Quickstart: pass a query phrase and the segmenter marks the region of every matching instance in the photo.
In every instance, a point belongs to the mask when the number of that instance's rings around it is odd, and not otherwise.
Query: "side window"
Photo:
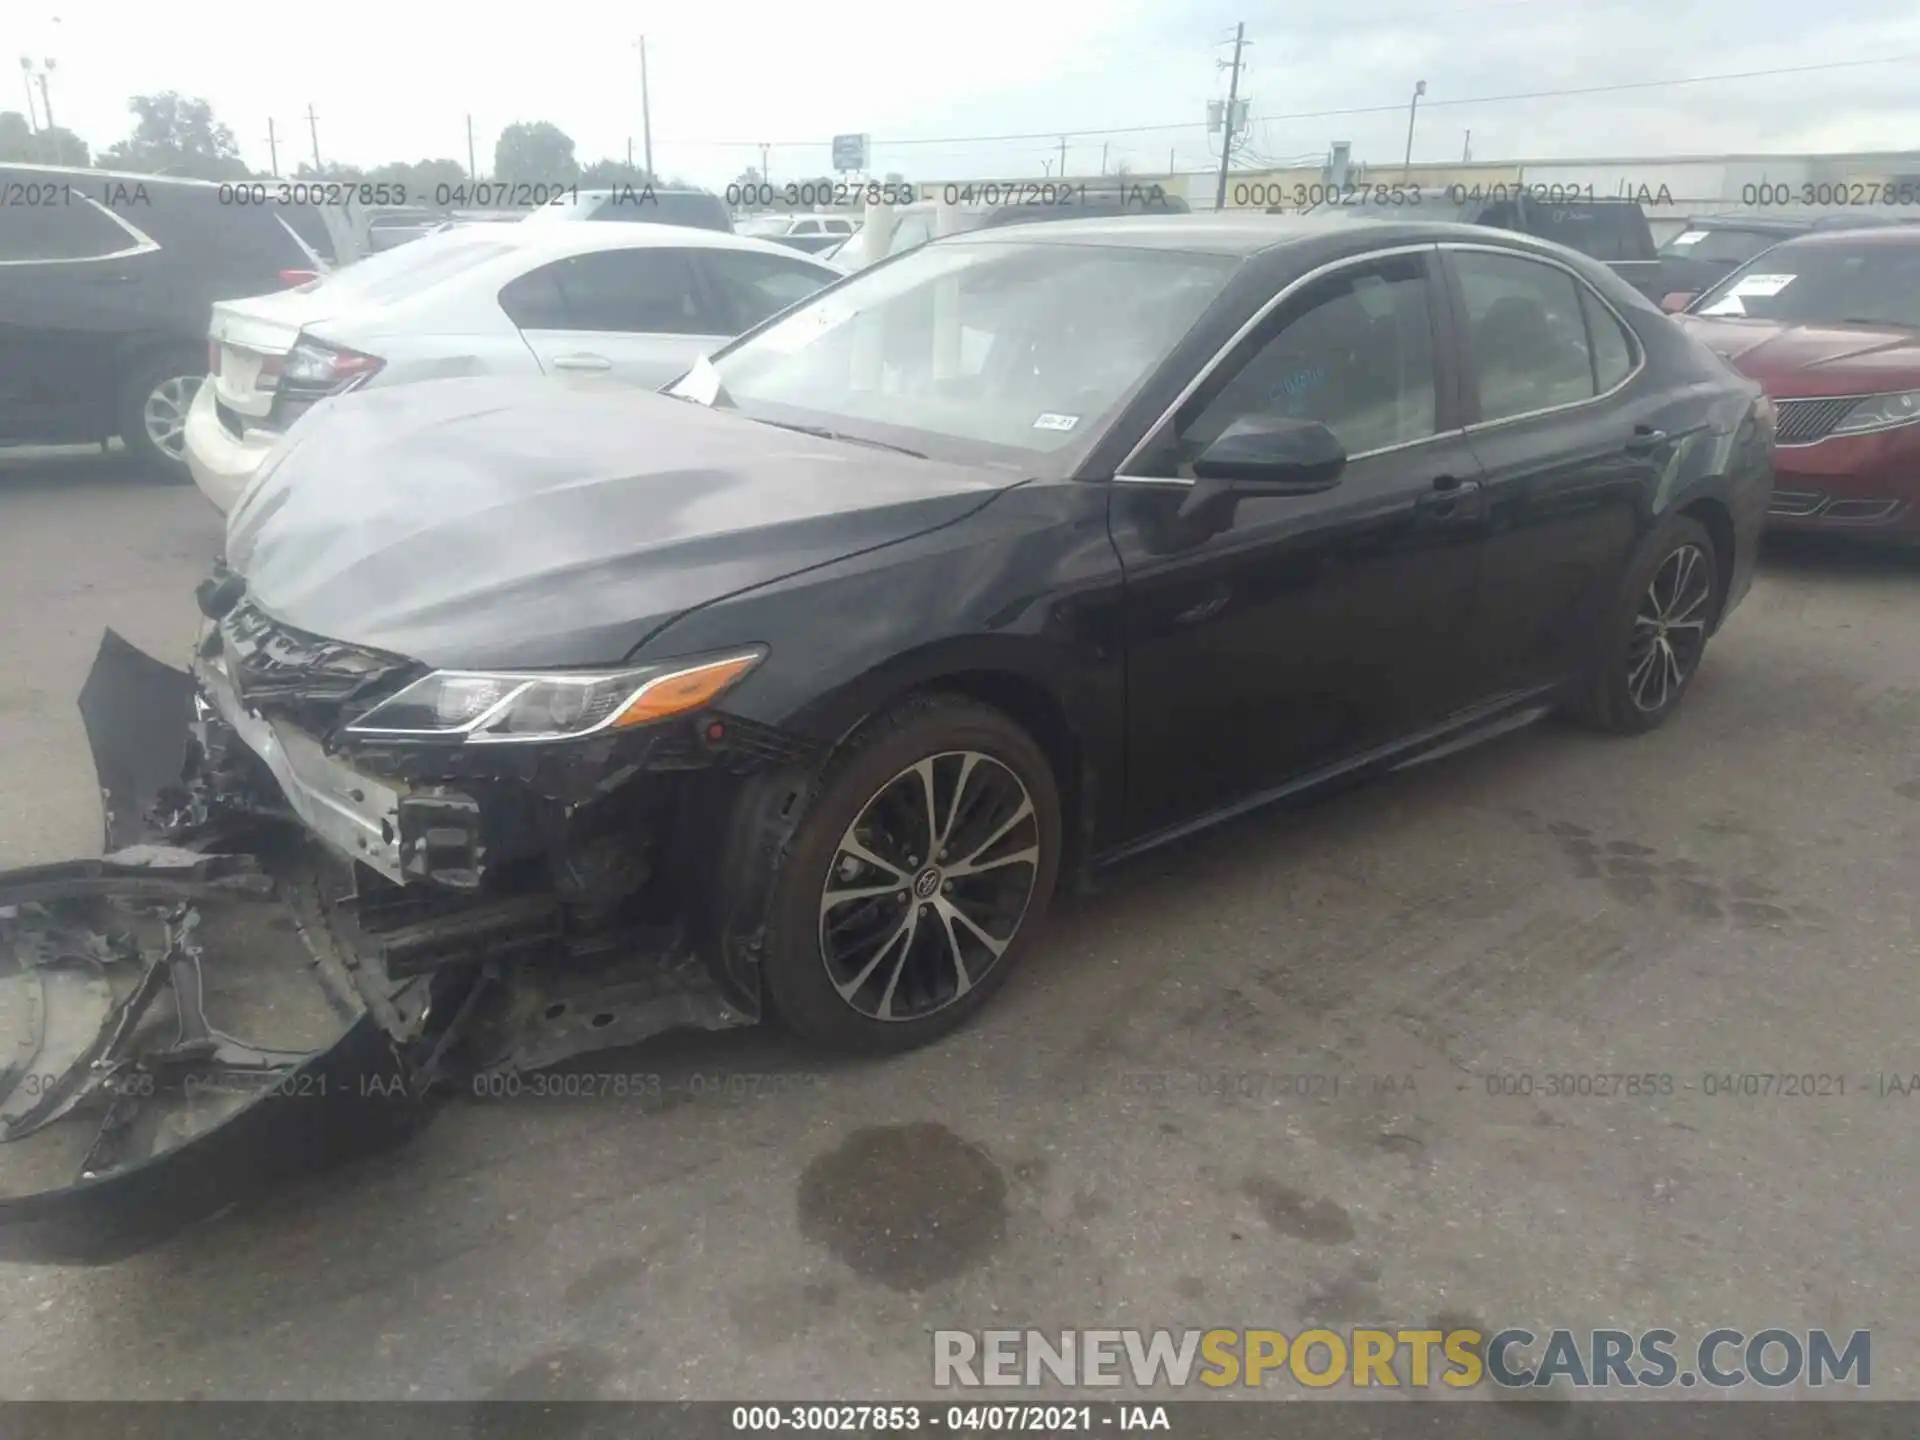
[[[1623,382],[1632,371],[1635,361],[1634,343],[1617,318],[1592,292],[1581,287],[1580,300],[1586,321],[1593,357],[1595,383],[1598,393],[1605,394]]]
[[[759,253],[718,249],[701,253],[701,263],[731,321],[726,333],[740,333],[814,293],[835,277],[814,266]]]
[[[1466,307],[1467,345],[1478,386],[1480,421],[1494,421],[1584,401],[1595,396],[1595,365],[1590,350],[1576,282],[1562,269],[1522,257],[1456,250],[1446,257],[1459,281]]]
[[[816,220],[804,219],[793,222],[788,233],[794,235],[812,235],[820,233],[820,223]]]
[[[829,219],[822,222],[823,229],[830,233],[837,235],[850,235],[853,229],[852,222],[847,219]]]
[[[1263,326],[1251,352],[1230,360],[1217,377],[1193,397],[1141,466],[1143,475],[1190,477],[1193,459],[1234,422],[1252,416],[1316,420],[1330,427],[1351,456],[1431,437],[1437,428],[1435,354],[1429,309],[1429,286],[1423,257],[1414,254],[1378,261],[1330,275],[1293,299]]]
[[[523,276],[503,289],[499,300],[511,319],[523,329],[566,329],[588,331],[703,335],[724,333],[724,327],[702,307],[688,251],[633,246],[570,257]]]
[[[92,201],[62,194],[56,204],[13,204],[6,207],[6,224],[0,227],[0,262],[94,259],[126,251],[141,243],[141,238]]]

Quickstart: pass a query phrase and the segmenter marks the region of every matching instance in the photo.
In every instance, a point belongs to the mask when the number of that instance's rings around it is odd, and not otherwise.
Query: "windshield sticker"
[[[1047,412],[1038,416],[1032,427],[1037,430],[1060,431],[1071,431],[1078,423],[1080,416]]]
[[[1677,236],[1669,243],[1675,246],[1691,246],[1698,243],[1707,237],[1708,232],[1694,230],[1685,232]]]
[[[1711,305],[1699,312],[1704,315],[1745,315],[1744,298],[1750,296],[1765,298],[1777,295],[1797,278],[1791,274],[1751,274],[1738,279],[1728,291]]]

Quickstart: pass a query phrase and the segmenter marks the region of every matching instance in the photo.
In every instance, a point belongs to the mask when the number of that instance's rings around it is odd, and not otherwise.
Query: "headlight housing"
[[[1920,421],[1920,390],[1867,397],[1854,405],[1830,433],[1834,435],[1861,434],[1898,427]]]
[[[436,671],[412,683],[344,728],[348,735],[476,744],[556,741],[633,728],[701,709],[738,681],[764,657],[765,649],[755,648],[701,661],[681,661],[610,671],[489,672]]]

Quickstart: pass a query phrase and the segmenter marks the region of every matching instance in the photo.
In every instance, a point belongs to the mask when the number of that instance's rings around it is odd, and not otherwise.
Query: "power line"
[[[1457,99],[1427,100],[1428,109],[1600,94],[1732,81],[1910,62],[1920,58],[1920,54],[1910,53],[1865,59],[1656,80],[1522,92]],[[998,144],[1042,140],[1056,143],[1063,132],[1071,137],[1095,137],[1187,131],[1206,127],[1203,121],[1062,131],[1058,130],[981,136],[874,139],[873,147]],[[1405,108],[1404,101],[1386,104],[1254,117],[1253,124],[1400,112]],[[762,142],[689,140],[681,143],[719,148],[757,148]],[[770,142],[788,146],[818,146],[829,143],[823,139]]]

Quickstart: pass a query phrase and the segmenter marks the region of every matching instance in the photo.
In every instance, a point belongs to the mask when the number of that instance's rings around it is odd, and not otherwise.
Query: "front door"
[[[1265,792],[1432,724],[1475,698],[1458,664],[1474,599],[1481,535],[1477,461],[1455,422],[1444,308],[1435,252],[1425,247],[1357,260],[1308,284],[1257,327],[1148,443],[1112,486],[1109,524],[1125,570],[1128,648],[1129,830],[1138,837]],[[1193,459],[1232,422],[1256,414],[1318,420],[1332,428],[1350,455],[1340,483],[1318,495],[1244,498],[1220,531],[1196,538],[1174,516],[1191,485]]]

